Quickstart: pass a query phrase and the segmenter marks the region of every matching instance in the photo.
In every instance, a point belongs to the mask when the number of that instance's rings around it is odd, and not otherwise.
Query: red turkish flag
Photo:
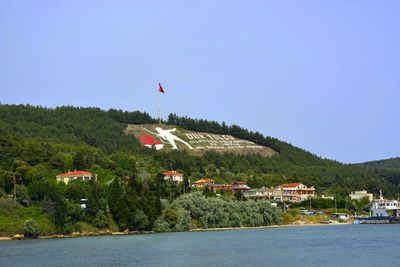
[[[159,92],[164,93],[165,93],[163,88],[160,82],[159,85]]]

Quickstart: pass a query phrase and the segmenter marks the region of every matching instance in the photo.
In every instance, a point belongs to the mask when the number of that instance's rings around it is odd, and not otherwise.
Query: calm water
[[[400,266],[400,225],[339,225],[337,226],[322,226],[248,230],[160,234],[128,236],[109,236],[67,239],[12,241],[0,241],[0,266],[177,266]]]

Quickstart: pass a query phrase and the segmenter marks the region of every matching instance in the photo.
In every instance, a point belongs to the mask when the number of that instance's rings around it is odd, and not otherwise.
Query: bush
[[[107,228],[109,225],[109,223],[108,218],[104,212],[105,211],[99,210],[101,211],[98,211],[94,220],[93,224],[97,227],[103,229],[103,228]]]
[[[32,219],[30,219],[25,221],[23,230],[24,232],[24,236],[28,238],[37,238],[40,234],[40,228],[38,224]]]
[[[22,185],[17,185],[16,187],[17,193],[16,191],[17,199],[18,203],[19,203],[26,207],[27,206],[29,205],[30,199],[27,186]]]
[[[170,232],[170,226],[168,222],[163,218],[158,218],[160,219],[157,219],[154,225],[153,231],[154,230],[156,232]]]
[[[0,198],[2,198],[6,196],[6,193],[4,189],[0,187]]]
[[[242,201],[234,200],[228,201],[221,198],[212,198],[206,197],[200,192],[196,192],[189,195],[185,195],[181,196],[173,202],[169,208],[164,210],[163,217],[166,223],[170,225],[171,230],[175,231],[179,228],[178,218],[186,218],[183,212],[188,213],[187,217],[196,222],[199,228],[214,228],[229,227],[252,226],[264,226],[281,223],[280,216],[277,209],[271,206],[269,202],[264,200],[254,201],[255,200]],[[192,224],[188,221],[187,225]],[[186,219],[184,225],[186,228]]]
[[[170,231],[177,232],[186,231],[190,229],[191,223],[192,225],[190,214],[188,211],[181,208],[169,208],[164,210],[162,216],[158,219],[156,221],[154,227],[154,231],[159,232],[172,232]]]

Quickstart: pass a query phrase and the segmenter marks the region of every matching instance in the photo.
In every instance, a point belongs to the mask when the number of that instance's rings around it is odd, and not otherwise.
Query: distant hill
[[[395,157],[397,158],[393,158],[382,160],[370,161],[358,164],[357,165],[366,167],[371,168],[381,169],[392,170],[399,170],[400,172],[400,157]]]

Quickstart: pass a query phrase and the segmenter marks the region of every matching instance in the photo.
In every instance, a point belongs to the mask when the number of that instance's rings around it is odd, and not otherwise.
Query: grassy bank
[[[0,214],[0,236],[11,236],[17,234],[24,234],[24,225],[26,221],[33,219],[39,227],[41,235],[50,235],[56,233],[56,228],[52,221],[51,217],[43,212],[41,208],[36,206],[24,207],[19,205],[15,208],[12,204],[11,202],[6,203],[1,203]]]

